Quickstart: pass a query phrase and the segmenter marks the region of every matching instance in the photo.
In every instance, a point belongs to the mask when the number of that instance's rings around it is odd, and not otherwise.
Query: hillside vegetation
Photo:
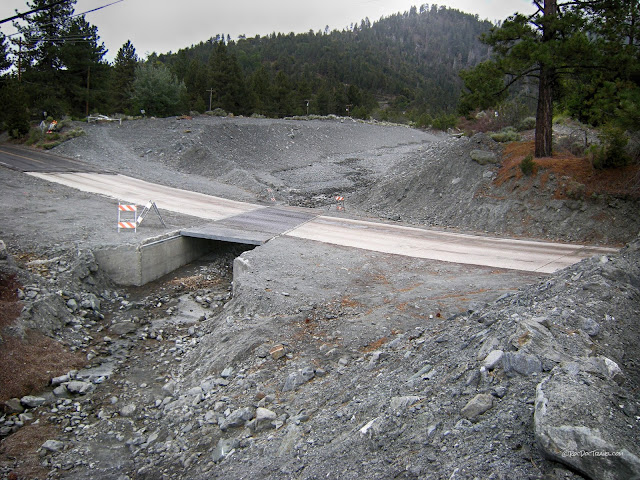
[[[367,117],[382,106],[387,108],[387,115],[455,112],[462,85],[458,75],[461,68],[469,67],[488,57],[489,49],[478,41],[480,34],[489,30],[491,24],[474,16],[444,7],[424,5],[418,9],[381,19],[373,24],[367,18],[343,31],[310,32],[303,34],[280,34],[232,41],[222,35],[173,54],[160,55],[157,59],[170,67],[179,79],[184,80],[192,108],[201,110],[209,100],[206,89],[213,88],[213,107],[220,107],[230,112],[246,114],[257,113],[269,116],[281,116],[307,113],[306,104],[308,100],[310,113],[343,115],[350,112],[357,117]]]
[[[299,34],[276,33],[263,37],[233,39],[221,34],[175,53],[153,53],[144,61],[138,57],[134,45],[129,41],[120,48],[112,65],[105,61],[106,48],[100,40],[97,27],[89,24],[82,16],[74,16],[74,0],[29,17],[21,30],[22,38],[11,43],[0,31],[0,69],[3,93],[0,119],[10,133],[26,134],[25,122],[30,118],[42,119],[42,111],[53,118],[69,115],[81,117],[91,112],[137,114],[143,109],[147,115],[164,116],[219,108],[234,114],[280,117],[298,114],[332,114],[401,119],[455,112],[462,85],[458,72],[488,58],[489,48],[479,41],[479,35],[489,30],[491,23],[460,11],[434,5],[425,5],[372,22],[367,18],[341,31],[329,30]],[[44,0],[37,0],[33,6],[41,6]]]

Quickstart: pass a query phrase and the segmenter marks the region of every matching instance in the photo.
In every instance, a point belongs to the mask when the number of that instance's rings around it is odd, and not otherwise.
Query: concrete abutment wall
[[[93,252],[99,266],[115,283],[125,286],[140,286],[157,279],[215,250],[216,242],[204,239],[181,236],[177,231],[162,236],[148,239],[139,244],[130,244],[98,248]]]

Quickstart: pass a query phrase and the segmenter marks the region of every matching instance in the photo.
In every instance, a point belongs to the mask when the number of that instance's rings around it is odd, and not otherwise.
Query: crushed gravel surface
[[[94,260],[93,249],[163,233],[158,222],[144,223],[137,236],[115,230],[115,200],[79,192],[6,169],[0,171],[2,191],[0,275],[17,279],[4,301],[23,306],[21,317],[0,338],[37,329],[86,360],[84,366],[50,372],[51,382],[5,402],[5,413],[0,419],[0,474],[1,478],[128,479],[191,478],[299,479],[400,478],[431,479],[627,479],[640,476],[640,361],[636,347],[640,338],[640,248],[637,219],[618,220],[638,205],[618,197],[574,209],[565,199],[543,208],[544,186],[528,191],[494,185],[498,164],[481,165],[469,158],[472,149],[500,155],[502,148],[485,138],[457,139],[396,126],[371,125],[344,119],[306,121],[197,117],[190,119],[152,119],[84,127],[88,134],[61,145],[55,152],[138,178],[243,201],[284,204],[330,208],[335,194],[347,197],[345,216],[361,213],[377,218],[498,234],[627,245],[618,254],[592,258],[550,276],[408,258],[279,237],[256,249],[218,244],[216,252],[144,287],[126,288],[111,283]],[[170,227],[190,226],[200,220],[162,211]]]

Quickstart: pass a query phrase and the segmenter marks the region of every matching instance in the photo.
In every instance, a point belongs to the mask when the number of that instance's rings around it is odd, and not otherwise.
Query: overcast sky
[[[230,35],[233,40],[243,34],[248,37],[268,35],[273,32],[294,33],[323,30],[326,26],[340,30],[367,17],[373,22],[384,16],[407,11],[412,7],[427,3],[408,0],[226,0],[222,1],[200,0],[122,0],[117,3],[86,15],[87,21],[98,28],[98,33],[108,50],[107,59],[112,61],[119,49],[127,40],[131,40],[139,56],[144,57],[153,52],[160,53],[174,52],[220,34]],[[502,20],[516,12],[529,13],[533,11],[532,0],[445,0],[438,2],[429,2],[478,15],[482,19],[493,21]],[[0,0],[0,20],[13,16],[16,9],[21,13],[28,10],[26,0]],[[114,0],[76,0],[75,13],[81,13],[118,1]],[[15,31],[10,22],[0,25],[0,30],[7,36]]]

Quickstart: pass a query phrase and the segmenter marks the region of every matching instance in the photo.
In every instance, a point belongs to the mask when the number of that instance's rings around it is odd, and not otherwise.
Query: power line
[[[94,12],[121,2],[125,0],[117,0],[110,3],[84,12],[72,15],[68,18],[73,18],[90,13]],[[25,16],[36,11],[42,10],[65,2],[69,0],[61,0],[54,4],[46,7],[42,7],[38,9],[22,14],[15,16],[10,19],[4,20],[0,23],[13,19]],[[9,38],[20,34],[23,32],[16,32],[5,37]],[[46,26],[52,25],[54,22],[37,26],[40,28]],[[35,27],[31,28],[27,28],[26,30],[34,30]]]
[[[6,22],[20,18],[23,18],[32,13],[51,8],[58,5],[70,1],[68,0],[60,0],[52,4],[43,6],[24,13],[19,13],[12,17],[6,19],[0,20],[0,24],[6,23]]]

